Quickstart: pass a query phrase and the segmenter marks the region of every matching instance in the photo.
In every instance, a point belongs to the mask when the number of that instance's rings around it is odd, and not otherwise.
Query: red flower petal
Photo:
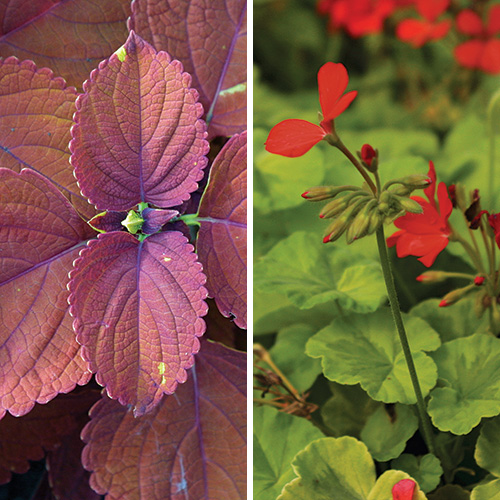
[[[434,24],[429,22],[415,19],[405,19],[397,26],[396,35],[402,41],[409,43],[416,48],[419,48],[429,41],[438,40],[444,37],[448,32],[451,26],[451,21],[447,20]]]
[[[467,68],[472,69],[479,68],[480,64],[483,54],[485,42],[478,40],[470,40],[459,45],[455,48],[454,53],[455,57],[459,64]]]
[[[331,110],[331,115],[333,115],[330,120],[335,118],[344,112],[354,99],[357,95],[358,91],[350,91],[341,97],[336,104]]]
[[[431,184],[425,190],[424,188],[424,193],[428,199],[431,205],[436,208],[435,198],[436,184],[436,179],[437,179],[434,165],[432,161],[429,162],[429,167],[428,176],[429,176],[431,180]]]
[[[472,36],[481,36],[484,30],[482,21],[479,15],[470,9],[466,9],[461,11],[456,18],[457,29],[464,34]]]
[[[394,485],[392,489],[392,494],[393,500],[412,500],[416,485],[414,481],[410,479],[403,479]]]
[[[491,7],[489,13],[489,17],[487,27],[487,31],[488,35],[493,36],[500,32],[500,5],[495,5]]]
[[[297,157],[301,156],[307,152],[325,136],[325,131],[319,126],[303,120],[297,119],[290,119],[281,122],[272,128],[265,144],[265,149],[271,153],[277,154],[288,157]]]
[[[432,22],[436,20],[438,16],[442,14],[448,7],[450,2],[449,0],[417,0],[417,10],[423,17]]]
[[[321,67],[318,73],[318,82],[319,98],[322,112],[325,121],[332,120],[339,114],[335,114],[335,110],[337,103],[347,87],[348,81],[348,74],[344,64],[338,63],[328,62]]]
[[[484,44],[484,50],[479,64],[479,68],[485,72],[491,74],[496,74],[500,73],[500,39],[491,39]]]
[[[451,200],[450,200],[447,187],[444,182],[441,182],[438,187],[438,195],[439,210],[441,218],[445,221],[448,219],[452,211],[453,207]]]

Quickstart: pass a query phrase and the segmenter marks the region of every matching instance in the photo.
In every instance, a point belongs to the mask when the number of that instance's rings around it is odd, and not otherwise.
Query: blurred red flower
[[[333,133],[333,120],[341,114],[351,103],[357,95],[357,91],[344,92],[348,84],[348,74],[346,68],[340,63],[328,62],[321,67],[318,73],[318,81],[319,97],[323,118],[319,126],[307,121],[298,119],[290,119],[282,121],[272,128],[265,144],[265,149],[272,153],[290,157],[302,156],[327,135]]]
[[[334,31],[340,29],[344,29],[353,37],[359,37],[370,34],[380,33],[382,29],[384,20],[392,14],[398,4],[395,0],[320,0],[316,7],[319,14],[329,16],[329,30]]]
[[[495,213],[497,214],[489,214],[488,216],[488,220],[489,224],[493,230],[494,231],[495,239],[496,242],[498,247],[500,248],[500,213]]]
[[[451,26],[451,20],[448,19],[443,21],[437,22],[437,18],[447,10],[450,0],[417,0],[416,6],[418,12],[423,19],[405,19],[397,26],[396,33],[397,37],[402,41],[409,43],[416,48],[423,46],[427,42],[443,38],[448,32]]]
[[[415,490],[416,484],[413,480],[409,479],[403,479],[394,485],[392,489],[392,500],[412,500]]]
[[[475,38],[458,45],[455,49],[455,59],[463,66],[470,69],[479,69],[487,73],[494,74],[500,73],[500,39],[494,37],[500,33],[500,5],[495,5],[490,8],[487,22],[485,24],[477,13],[469,9],[465,9],[458,14],[456,21],[457,29],[464,34]]]
[[[397,257],[405,257],[409,255],[417,256],[426,267],[430,267],[434,262],[438,254],[447,246],[451,232],[448,220],[453,207],[445,183],[441,182],[437,189],[438,203],[435,199],[436,189],[436,175],[434,166],[431,161],[428,175],[433,182],[424,191],[428,201],[418,196],[410,197],[423,207],[423,213],[419,214],[408,213],[395,221],[395,226],[400,229],[386,240],[389,247],[396,245]]]

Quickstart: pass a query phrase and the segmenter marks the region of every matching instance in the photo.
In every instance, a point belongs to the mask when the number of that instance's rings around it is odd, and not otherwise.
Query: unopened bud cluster
[[[312,188],[301,195],[306,199],[312,201],[332,200],[323,207],[320,213],[320,217],[326,219],[334,219],[325,231],[324,242],[335,241],[345,233],[348,244],[360,238],[373,233],[384,223],[390,223],[407,212],[416,213],[422,213],[422,208],[420,204],[408,197],[414,190],[428,187],[431,181],[427,175],[413,175],[394,180],[386,184],[378,196],[365,186],[361,187],[353,186],[325,186]]]

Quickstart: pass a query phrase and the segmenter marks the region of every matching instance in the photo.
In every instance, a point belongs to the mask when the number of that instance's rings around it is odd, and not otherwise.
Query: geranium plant
[[[344,64],[328,62],[318,70],[320,125],[306,124],[314,113],[303,113],[304,119],[287,119],[255,134],[266,146],[256,146],[256,219],[266,227],[257,238],[255,272],[255,327],[259,342],[255,347],[254,438],[255,498],[266,500],[301,498],[406,499],[490,499],[499,494],[497,459],[500,369],[498,259],[499,217],[493,208],[496,196],[482,195],[475,185],[467,192],[458,169],[446,170],[452,147],[463,157],[466,147],[451,133],[441,152],[433,132],[424,133],[398,129],[349,131],[341,128],[342,113],[355,113],[357,95],[350,91]],[[481,144],[486,149],[481,167],[489,182],[489,193],[497,193],[494,172],[496,157],[485,139]],[[280,205],[266,205],[258,192],[266,191],[284,196]],[[323,206],[319,212],[300,205],[300,188],[304,200]],[[283,170],[297,174],[294,181],[282,176],[284,187],[275,180]],[[492,118],[498,97],[494,95],[489,106],[490,127],[497,128]],[[285,228],[274,227],[263,219],[276,218]],[[296,189],[295,201],[285,193]],[[395,226],[387,239],[385,227]],[[349,148],[356,140],[358,152]]]
[[[45,459],[48,468],[37,494],[52,498],[216,498],[222,490],[227,498],[246,498],[246,391],[244,333],[246,326],[246,159],[245,2],[215,3],[209,8],[195,2],[108,1],[98,5],[82,2],[34,2],[29,10],[14,6],[1,12],[4,31],[0,40],[0,354],[2,369],[0,384],[0,481],[9,482],[12,472],[21,473],[29,469],[29,460]],[[209,37],[213,45],[200,56],[198,50]],[[50,41],[54,29],[61,36],[60,44]]]

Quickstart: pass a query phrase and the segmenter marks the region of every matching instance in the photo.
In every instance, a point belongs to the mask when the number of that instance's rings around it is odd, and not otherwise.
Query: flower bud
[[[309,201],[323,201],[327,199],[333,198],[341,192],[346,191],[357,191],[362,189],[358,187],[346,185],[347,186],[320,186],[311,188],[300,196]]]
[[[385,190],[390,186],[394,184],[400,184],[413,190],[418,189],[424,189],[428,187],[432,182],[431,178],[426,174],[413,174],[404,177],[392,180],[386,183],[383,188]]]
[[[419,214],[423,213],[423,207],[416,201],[406,197],[401,197],[394,195],[394,197],[398,202],[401,208],[407,212],[413,213],[415,214]]]
[[[356,192],[343,195],[343,196],[337,199],[333,200],[323,207],[320,213],[320,218],[331,218],[337,215],[345,210],[347,206],[351,204],[355,198],[360,197],[366,197],[370,194],[360,190],[356,191]]]
[[[423,273],[416,278],[417,281],[424,283],[434,283],[441,282],[447,279],[448,275],[448,273],[441,271],[430,270]]]
[[[325,236],[323,240],[324,243],[337,240],[346,230],[358,212],[368,201],[367,196],[356,200],[351,204],[330,224],[325,232]]]
[[[365,143],[362,147],[361,152],[357,153],[364,167],[371,172],[376,172],[378,167],[378,150],[374,149],[371,145]]]
[[[487,293],[487,291],[484,287],[482,290],[477,293],[475,298],[474,305],[474,311],[477,317],[481,318],[487,308],[491,306],[491,299]]]
[[[483,276],[476,276],[473,281],[476,286],[482,286],[486,278]]]
[[[460,300],[473,290],[473,288],[476,286],[473,284],[465,287],[454,290],[445,295],[439,304],[439,307],[446,307],[450,305],[454,304]]]
[[[371,217],[372,212],[377,210],[377,199],[372,199],[368,201],[355,217],[348,229],[346,235],[347,244],[350,244],[354,241],[368,234],[368,230],[370,225]]]

